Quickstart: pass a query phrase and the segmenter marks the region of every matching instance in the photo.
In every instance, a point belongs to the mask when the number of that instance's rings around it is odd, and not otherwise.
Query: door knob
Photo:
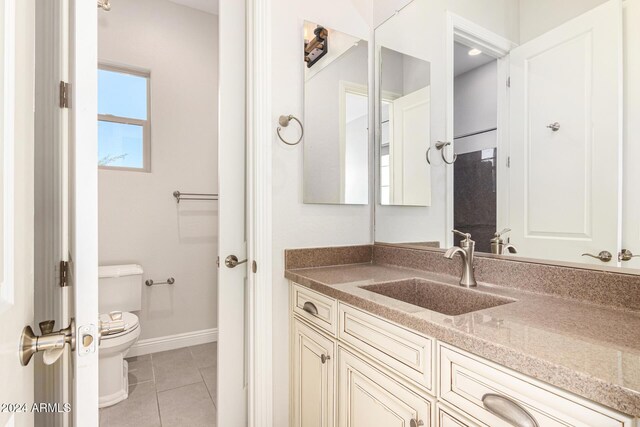
[[[225,265],[229,268],[235,268],[236,266],[247,262],[247,258],[241,261],[239,261],[237,256],[235,255],[230,255],[226,257],[225,261]]]
[[[587,253],[583,253],[582,256],[586,256],[598,259],[603,262],[607,262],[611,261],[612,257],[611,253],[607,251],[602,251],[597,255],[595,255]]]
[[[640,255],[634,255],[630,250],[626,249],[622,249],[622,250],[618,255],[618,261],[629,261],[633,258],[636,257],[640,257]]]
[[[72,350],[75,349],[75,323],[72,318],[69,327],[53,332],[55,322],[52,320],[40,322],[41,336],[36,336],[31,326],[26,326],[22,332],[19,353],[20,361],[23,366],[27,366],[34,354],[38,352],[44,352],[43,359],[45,364],[50,365],[56,362],[64,352],[65,345],[69,344]]]

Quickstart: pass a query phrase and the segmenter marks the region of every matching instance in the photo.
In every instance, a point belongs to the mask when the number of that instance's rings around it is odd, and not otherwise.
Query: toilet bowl
[[[124,359],[129,350],[137,341],[140,335],[140,328],[138,318],[135,314],[127,312],[122,312],[122,321],[124,321],[125,329],[121,332],[109,335],[102,336],[99,346],[99,407],[102,408],[113,405],[127,399],[128,395],[128,363]],[[100,319],[103,324],[108,324],[114,321],[113,316],[109,314],[101,314]]]

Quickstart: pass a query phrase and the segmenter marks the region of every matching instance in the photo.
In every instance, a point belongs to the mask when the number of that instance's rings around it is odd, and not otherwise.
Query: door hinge
[[[59,283],[60,287],[67,287],[68,285],[68,273],[69,265],[68,261],[60,261],[59,268]]]
[[[512,78],[508,77],[506,83],[506,85],[509,89],[511,86],[511,79]]]
[[[59,91],[59,108],[70,108],[70,95],[71,87],[70,83],[65,82],[60,80]]]

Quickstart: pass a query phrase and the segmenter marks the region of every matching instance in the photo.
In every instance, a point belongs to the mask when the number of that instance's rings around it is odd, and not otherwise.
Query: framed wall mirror
[[[301,59],[304,63],[304,121],[305,125],[304,148],[304,202],[318,204],[344,204],[367,205],[369,197],[369,143],[368,42],[361,38],[327,28],[318,23],[304,22],[305,51]]]
[[[471,234],[478,251],[502,256],[607,267],[640,268],[640,207],[640,192],[632,190],[640,179],[640,168],[634,166],[640,158],[640,84],[632,76],[640,74],[640,31],[632,24],[640,21],[640,0],[601,0],[556,2],[535,0],[505,1],[415,0],[398,2],[398,11],[375,29],[376,107],[376,173],[375,240],[380,242],[431,246],[445,248],[458,243],[451,231],[455,229]],[[404,118],[394,102],[420,91],[413,87],[408,91],[391,79],[407,73],[430,88],[412,103],[416,117]],[[411,143],[415,150],[403,164],[390,158],[394,142],[406,146]],[[422,199],[405,200],[393,193],[407,191],[405,182],[411,184],[410,194],[421,194]],[[408,71],[398,66],[415,60],[421,63]],[[428,108],[415,107],[428,98]],[[399,173],[403,184],[393,182]]]
[[[379,159],[380,193],[380,201],[381,205],[431,206],[431,173],[430,162],[425,162],[430,140],[430,62],[381,45],[378,53],[380,60],[380,155]]]

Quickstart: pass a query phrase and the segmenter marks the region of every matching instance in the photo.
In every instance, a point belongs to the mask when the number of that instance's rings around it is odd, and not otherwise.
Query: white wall
[[[520,44],[522,44],[586,12],[607,1],[608,0],[564,0],[560,1],[554,0],[520,0]]]
[[[493,61],[456,77],[454,83],[454,133],[456,137],[497,127],[497,96],[498,92],[497,83],[497,62]]]
[[[99,14],[99,60],[148,69],[151,73],[151,173],[99,170],[99,255],[101,264],[138,263],[144,267],[146,277],[160,282],[171,276],[177,280],[174,286],[143,287],[143,305],[140,316],[143,339],[212,328],[216,327],[217,311],[217,284],[216,269],[217,245],[217,202],[183,202],[178,206],[171,193],[175,190],[190,192],[217,192],[217,16],[198,11],[163,0],[122,0],[114,2],[111,12]]]
[[[301,115],[303,111],[304,63],[301,59],[302,34],[304,19],[369,40],[371,9],[370,0],[363,1],[327,0],[320,6],[314,0],[273,0],[271,12],[272,22],[272,108],[274,128],[273,145],[273,247],[274,254],[273,271],[273,314],[274,328],[273,339],[274,419],[273,426],[289,426],[289,363],[288,316],[289,284],[283,277],[284,265],[283,252],[285,248],[371,243],[371,206],[322,205],[306,205],[302,203],[303,146],[289,147],[279,141],[275,135],[275,128],[279,114]]]

